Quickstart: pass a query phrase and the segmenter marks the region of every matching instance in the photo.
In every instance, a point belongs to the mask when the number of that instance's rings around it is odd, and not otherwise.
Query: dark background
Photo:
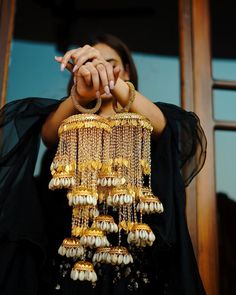
[[[14,38],[34,41],[51,42],[55,42],[59,50],[63,52],[67,50],[69,45],[83,43],[86,38],[93,33],[100,32],[107,32],[115,34],[127,43],[131,50],[141,52],[168,55],[178,55],[179,44],[178,39],[178,0],[163,1],[155,0],[121,0],[117,1],[107,0],[88,0],[84,1],[76,0],[18,0],[16,13]],[[236,58],[236,23],[235,19],[236,1],[230,0],[211,0],[212,26],[212,52],[214,57],[229,58]]]

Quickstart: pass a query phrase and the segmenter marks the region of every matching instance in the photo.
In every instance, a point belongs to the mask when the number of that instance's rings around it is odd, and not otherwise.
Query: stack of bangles
[[[96,113],[100,108],[102,103],[102,99],[101,97],[97,98],[97,100],[96,104],[93,108],[89,109],[84,107],[80,105],[76,97],[78,95],[76,92],[76,84],[74,84],[71,89],[71,97],[74,105],[77,110],[82,113],[91,113],[89,114]],[[126,81],[127,86],[128,84],[129,90],[129,100],[126,106],[122,108],[119,109],[117,105],[117,100],[113,95],[113,109],[114,109],[116,113],[129,112],[130,109],[133,102],[135,98],[135,89],[134,85],[130,81]]]

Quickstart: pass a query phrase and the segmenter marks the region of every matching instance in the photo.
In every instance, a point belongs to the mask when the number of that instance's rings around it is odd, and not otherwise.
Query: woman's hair
[[[125,68],[125,69],[129,71],[130,80],[134,85],[137,90],[138,88],[138,79],[137,70],[133,59],[130,51],[126,44],[117,37],[113,35],[109,34],[95,34],[97,35],[92,35],[87,41],[85,44],[90,44],[88,45],[93,46],[99,43],[102,43],[107,45],[116,51],[117,53],[120,57]],[[73,84],[73,79],[71,79],[68,86],[68,94]]]

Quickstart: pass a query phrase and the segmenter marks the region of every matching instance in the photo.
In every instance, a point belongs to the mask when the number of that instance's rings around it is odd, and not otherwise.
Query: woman
[[[62,120],[78,112],[77,107],[91,108],[96,100],[102,98],[102,104],[97,114],[107,117],[115,113],[112,103],[114,97],[118,101],[118,107],[125,107],[129,101],[129,87],[125,81],[130,80],[137,87],[137,79],[136,70],[129,50],[119,39],[110,35],[102,35],[92,39],[89,45],[68,52],[62,57],[55,57],[61,65],[61,70],[67,69],[72,72],[76,90],[74,94],[64,98],[60,102],[47,99],[28,98],[8,105],[1,112],[1,126],[5,127],[3,131],[3,147],[1,153],[1,179],[5,179],[1,185],[1,203],[0,232],[2,253],[4,252],[1,282],[6,294],[19,294],[23,293],[32,294],[53,294],[82,294],[87,291],[93,294],[143,294],[148,291],[152,294],[205,294],[198,271],[187,227],[185,215],[185,193],[184,188],[200,170],[204,164],[206,149],[206,140],[196,115],[173,105],[158,102],[154,103],[137,91],[130,111],[146,116],[153,124],[152,150],[152,189],[155,195],[162,196],[165,213],[148,219],[146,223],[150,224],[157,237],[157,242],[147,251],[138,253],[136,263],[128,270],[116,269],[104,267],[95,289],[88,284],[72,281],[68,274],[68,262],[58,258],[57,248],[69,227],[70,220],[67,209],[65,198],[58,198],[58,193],[49,193],[46,187],[48,183],[47,177],[44,187],[45,175],[40,179],[38,189],[34,182],[33,173],[40,130],[44,142],[48,147],[55,148],[58,141],[57,131]],[[4,140],[4,136],[13,137],[11,142]],[[49,160],[45,160],[47,169],[42,171],[48,173]],[[27,275],[31,276],[31,281],[27,280]],[[19,259],[20,252],[23,260]],[[184,167],[184,176],[181,174]]]

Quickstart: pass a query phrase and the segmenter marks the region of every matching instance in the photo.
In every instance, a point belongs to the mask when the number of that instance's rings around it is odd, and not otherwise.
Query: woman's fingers
[[[86,45],[79,51],[75,51],[72,55],[73,60],[75,65],[74,64],[73,72],[75,72],[77,70],[84,64],[88,61],[95,59],[101,56],[99,51],[92,47],[88,45]]]
[[[82,66],[81,66],[79,70],[75,75],[77,75],[77,73],[84,78],[85,82],[86,82],[87,86],[91,86],[92,82],[92,76],[90,70],[84,65]]]
[[[113,71],[113,67],[110,63],[106,61],[103,61],[96,59],[92,62],[94,65],[98,70],[100,73],[100,67],[101,69],[101,75],[104,75],[101,77],[102,79],[102,83],[104,87],[107,86],[108,86],[109,90],[112,90],[114,87],[115,83],[115,79]],[[106,79],[104,76],[105,73],[106,71]],[[108,94],[109,94],[107,91],[105,92]],[[105,72],[104,73],[104,68],[105,70]]]
[[[97,98],[100,97],[100,90],[99,92],[100,86],[100,81],[99,74],[97,70],[92,64],[93,63],[85,63],[87,64],[81,67],[86,67],[86,69],[90,72],[91,76],[91,80],[93,85],[93,87],[96,93],[96,96]],[[80,72],[80,69],[79,70]]]
[[[92,62],[90,62],[86,64],[88,64],[93,66],[98,71],[99,77],[101,83],[100,87],[102,87],[104,91],[107,95],[110,95],[109,82],[107,74],[107,71],[104,63],[100,62],[96,63]]]
[[[69,61],[72,57],[72,55],[76,50],[74,49],[72,50],[71,50],[67,52],[66,53],[62,58],[61,63],[61,71],[63,71],[66,67]]]
[[[63,68],[65,68],[71,72],[72,73],[73,68],[73,64],[71,62],[67,62],[66,66]],[[60,57],[54,56],[56,57],[54,57],[57,62],[61,63],[62,66],[62,59],[64,58]],[[61,68],[62,70],[62,67]]]
[[[110,94],[110,90],[113,90],[115,86],[115,84],[118,78],[121,71],[121,69],[119,65],[114,68],[113,67],[109,62],[107,62],[101,61],[97,59],[92,62],[98,70],[101,80],[103,86],[106,93],[109,94]],[[105,90],[105,87],[108,88],[108,90]],[[105,68],[105,72],[104,70]],[[109,89],[109,93],[108,91]]]
[[[116,82],[118,78],[121,71],[121,70],[120,66],[116,66],[113,70],[114,75],[115,79],[115,83]]]

